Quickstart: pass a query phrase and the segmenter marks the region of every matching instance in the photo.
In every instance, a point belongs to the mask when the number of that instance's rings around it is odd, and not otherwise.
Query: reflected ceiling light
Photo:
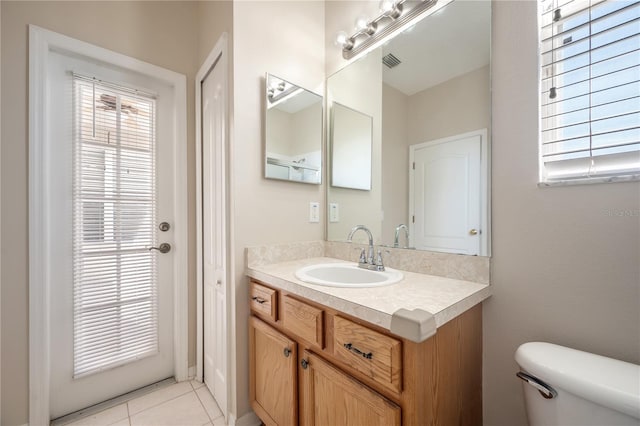
[[[435,5],[440,0],[425,0],[418,2],[408,2],[405,0],[382,0],[380,3],[380,15],[371,20],[361,15],[356,21],[356,32],[350,36],[343,31],[339,32],[336,37],[336,44],[341,46],[343,51],[343,58],[350,59],[388,36],[421,14]],[[447,4],[450,0],[444,2]]]

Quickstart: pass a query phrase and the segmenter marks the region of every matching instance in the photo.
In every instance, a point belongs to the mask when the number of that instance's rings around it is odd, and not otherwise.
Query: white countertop
[[[432,315],[435,322],[435,327],[439,327],[491,296],[490,286],[473,282],[403,271],[404,278],[400,282],[382,287],[360,288],[351,288],[331,287],[306,283],[296,278],[295,271],[304,266],[323,263],[352,263],[332,258],[320,257],[256,266],[247,267],[247,275],[274,287],[324,305],[382,327],[402,337],[420,341],[402,333],[396,326],[392,327],[392,318],[397,326],[399,310],[420,310]]]

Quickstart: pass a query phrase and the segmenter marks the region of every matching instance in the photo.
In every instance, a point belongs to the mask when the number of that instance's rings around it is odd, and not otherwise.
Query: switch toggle
[[[318,223],[320,220],[319,206],[319,202],[310,202],[309,218],[309,222],[312,223]]]
[[[330,203],[329,206],[329,221],[333,223],[339,222],[339,207],[338,203]]]

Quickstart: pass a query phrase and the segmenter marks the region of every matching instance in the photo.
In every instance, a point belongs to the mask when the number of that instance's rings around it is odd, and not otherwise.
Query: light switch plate
[[[320,219],[319,206],[319,202],[310,202],[309,207],[309,222],[312,223],[318,223]]]
[[[331,223],[335,223],[339,222],[339,207],[338,203],[330,203],[329,206],[329,220]]]

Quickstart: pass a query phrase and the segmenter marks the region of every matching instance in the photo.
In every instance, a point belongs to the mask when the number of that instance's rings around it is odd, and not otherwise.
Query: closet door
[[[227,415],[227,366],[226,279],[227,271],[226,177],[226,137],[227,131],[225,73],[224,65],[218,61],[202,82],[202,110],[201,124],[202,139],[202,229],[203,287],[204,381],[225,415]]]

